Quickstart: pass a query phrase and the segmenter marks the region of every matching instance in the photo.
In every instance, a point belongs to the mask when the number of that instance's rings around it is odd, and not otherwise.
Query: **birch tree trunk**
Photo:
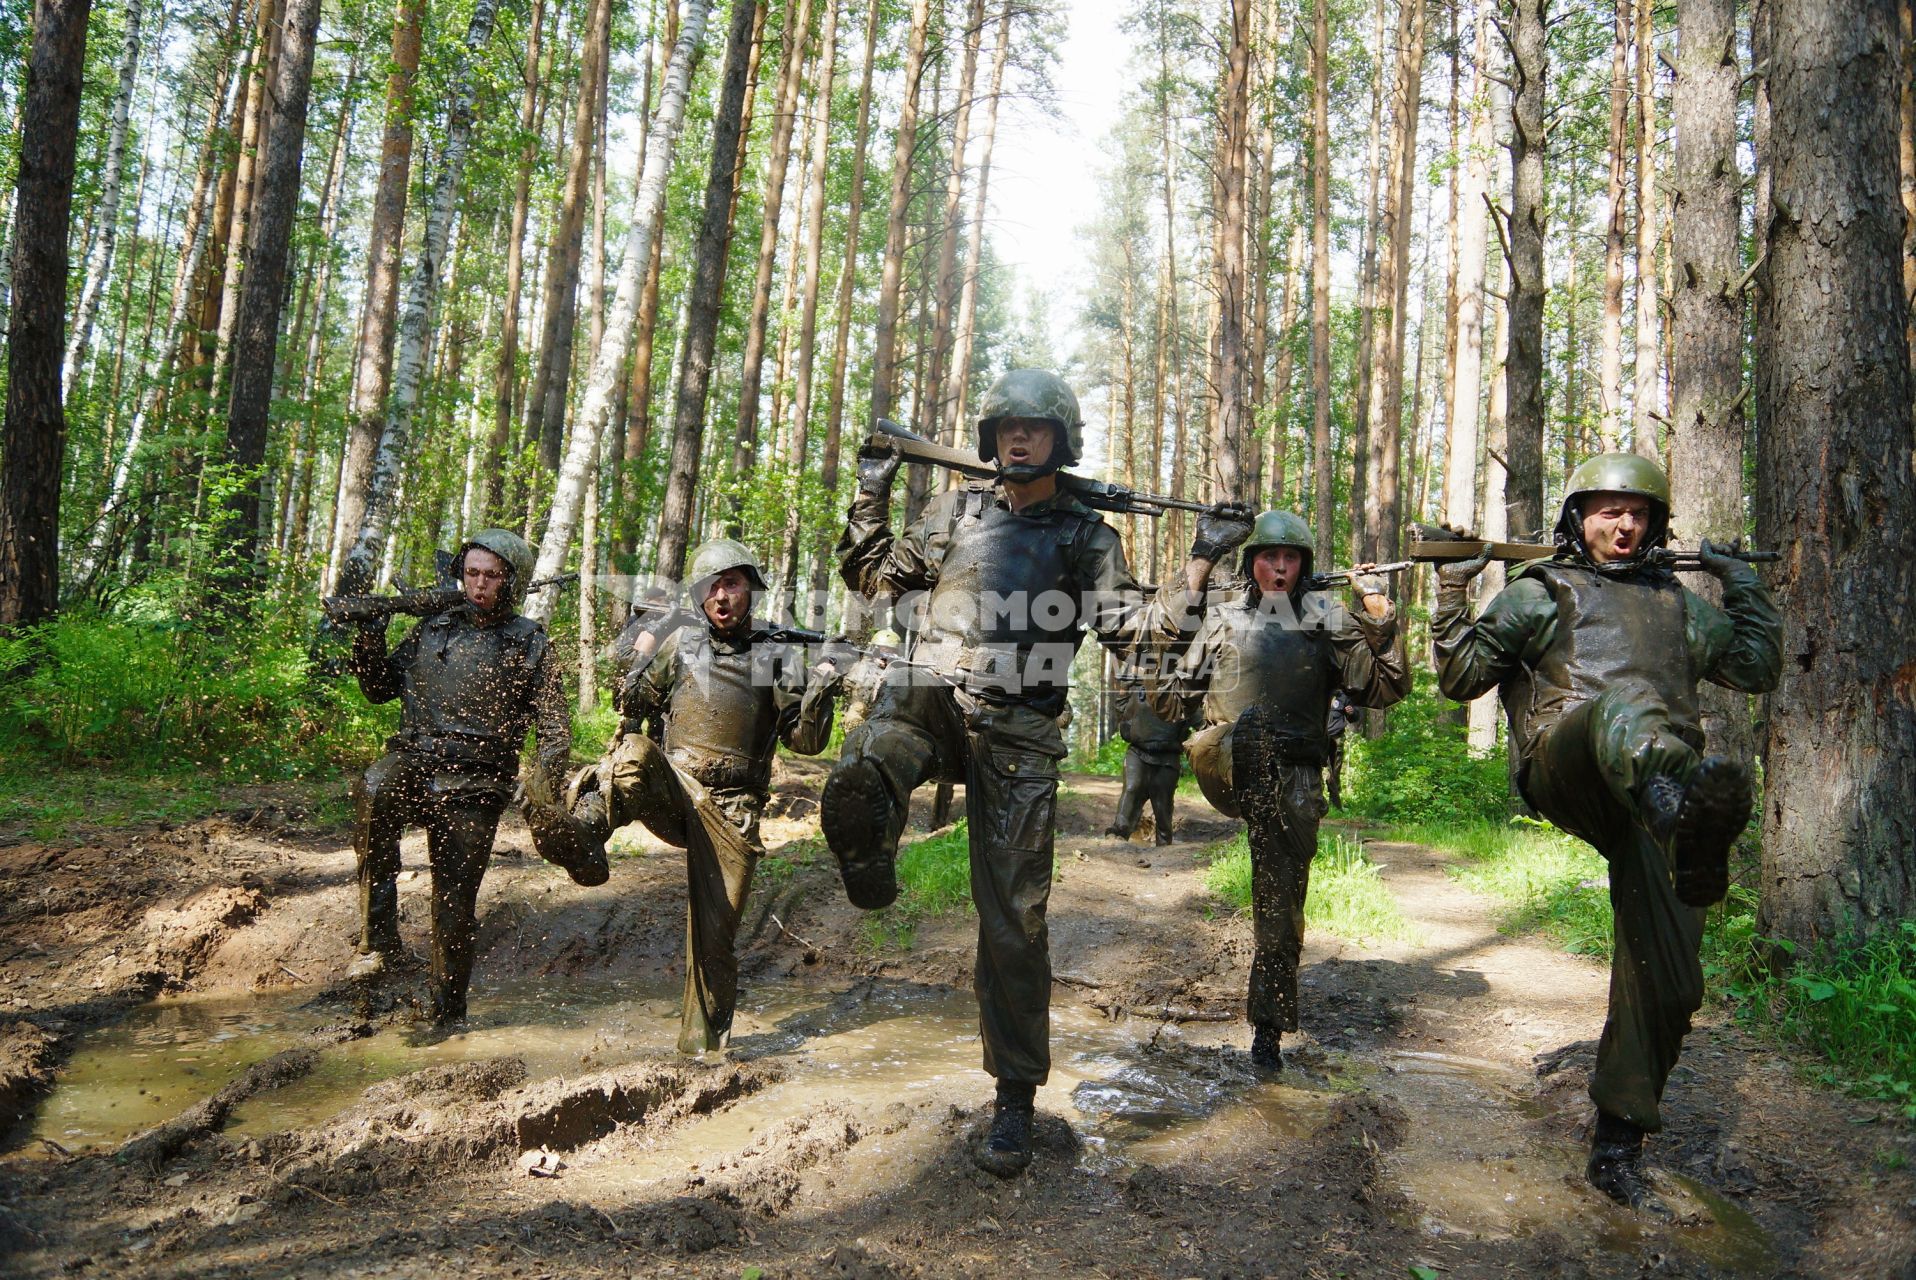
[[[365,521],[369,484],[387,409],[413,141],[414,92],[421,45],[421,14],[425,0],[396,0],[378,180],[373,198],[364,301],[356,346],[346,441],[343,450],[334,519],[334,544],[328,576],[336,593],[363,591],[367,584],[343,579],[348,548]]]
[[[470,145],[478,80],[475,64],[489,41],[499,0],[476,0],[459,56],[448,79],[452,89],[446,140],[433,186],[424,232],[399,323],[386,422],[365,488],[364,514],[345,558],[369,576],[386,542],[402,464],[425,370],[426,350],[466,154]],[[353,569],[342,563],[340,581],[358,581]]]
[[[97,233],[85,254],[83,287],[72,320],[62,367],[62,388],[69,393],[90,338],[104,286],[112,268],[119,227],[119,210],[130,108],[137,76],[144,0],[125,0],[125,34],[119,68],[118,86],[111,110],[108,143],[94,225]]]
[[[1916,630],[1906,624],[1916,603],[1916,560],[1910,556],[1916,480],[1906,464],[1916,446],[1901,260],[1902,234],[1896,150],[1899,64],[1896,0],[1800,0],[1770,9],[1771,216],[1760,229],[1768,250],[1758,284],[1768,296],[1768,325],[1758,333],[1758,379],[1767,427],[1759,438],[1758,479],[1769,521],[1758,536],[1786,553],[1773,578],[1784,619],[1784,681],[1770,702],[1758,929],[1801,945],[1839,944],[1907,919],[1916,909],[1916,818],[1909,801],[1916,792]]]
[[[869,419],[874,422],[893,413],[896,352],[896,333],[906,245],[906,215],[911,195],[911,174],[930,0],[913,0],[904,71],[904,98],[895,135],[886,246],[882,266],[874,332]]]
[[[8,336],[8,382],[0,458],[0,627],[31,626],[57,609],[60,482],[65,462],[66,424],[60,379],[68,268],[68,235],[90,0],[35,0],[23,98]]]
[[[592,454],[604,429],[632,334],[642,285],[657,225],[655,214],[665,196],[666,179],[683,124],[694,61],[700,52],[711,0],[689,0],[662,82],[659,106],[648,131],[647,155],[614,300],[598,356],[593,363],[568,450],[561,466],[548,521],[540,545],[535,577],[552,577],[567,558]],[[728,43],[722,112],[714,127],[714,173],[723,163],[724,209],[729,207],[737,141],[736,111],[742,106],[745,48],[739,48],[738,102],[728,123],[725,109],[732,104],[733,50]],[[682,482],[675,462],[662,521],[661,539],[683,538],[690,513],[689,488],[682,498],[675,528],[671,495]],[[532,601],[528,613],[542,621],[550,617],[553,592]],[[748,30],[756,6],[753,0],[735,0]],[[741,20],[735,11],[731,33],[738,37]],[[660,566],[681,567],[661,554]],[[688,487],[697,477],[689,473],[682,480]],[[703,386],[697,408],[703,412]],[[717,305],[715,276],[713,306]]]
[[[1544,424],[1543,386],[1544,226],[1544,96],[1547,61],[1546,39],[1548,0],[1518,0],[1512,34],[1513,105],[1510,149],[1513,176],[1509,228],[1509,335],[1504,374],[1507,409],[1507,448],[1506,528],[1513,534],[1526,537],[1541,532],[1544,525],[1542,459]]]

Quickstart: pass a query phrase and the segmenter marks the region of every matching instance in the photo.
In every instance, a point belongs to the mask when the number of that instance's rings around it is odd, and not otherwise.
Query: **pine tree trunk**
[[[1166,309],[1166,326],[1160,335],[1160,346],[1165,349],[1171,388],[1172,428],[1170,491],[1173,497],[1184,497],[1186,475],[1186,410],[1183,374],[1183,335],[1178,298],[1179,288],[1175,207],[1177,174],[1172,143],[1172,94],[1168,52],[1168,18],[1161,12],[1159,30],[1160,77],[1164,87],[1161,94],[1159,126],[1163,176],[1162,184],[1165,248],[1163,291]],[[1180,511],[1167,516],[1163,535],[1173,548],[1183,544],[1186,524]]]
[[[1011,25],[1015,10],[1007,5],[999,19],[973,200],[967,228],[966,266],[959,292],[953,354],[946,371],[946,383],[941,397],[943,409],[942,438],[962,446],[975,337],[976,301],[991,167],[997,129],[999,103],[1003,95],[1005,72],[1008,62]]]
[[[366,288],[355,354],[346,443],[344,447],[334,517],[334,547],[327,577],[336,592],[364,589],[365,583],[348,583],[342,576],[348,549],[365,520],[369,483],[386,415],[401,272],[407,198],[411,169],[415,83],[421,50],[421,17],[425,0],[396,0],[379,172],[373,200],[366,274]]]
[[[0,628],[33,625],[57,609],[60,484],[65,462],[66,423],[60,380],[67,290],[68,236],[90,0],[35,0],[23,98],[8,338],[8,384],[0,459]]]
[[[1313,519],[1316,538],[1315,563],[1329,565],[1334,555],[1333,468],[1330,426],[1330,258],[1328,8],[1330,0],[1316,0],[1311,48],[1312,115],[1311,122],[1312,240],[1312,388],[1314,399],[1313,450]]]
[[[1242,457],[1248,416],[1245,399],[1249,379],[1245,331],[1247,294],[1244,242],[1246,224],[1244,156],[1248,138],[1250,0],[1230,0],[1231,36],[1221,111],[1222,125],[1219,138],[1221,207],[1218,213],[1218,252],[1216,270],[1218,328],[1216,378],[1217,412],[1213,433],[1212,491],[1222,500],[1242,499]]]
[[[1916,560],[1909,555],[1916,509],[1916,477],[1910,472],[1912,383],[1901,270],[1902,235],[1896,138],[1900,66],[1896,0],[1803,0],[1771,9],[1771,219],[1762,227],[1768,255],[1758,282],[1769,298],[1756,364],[1766,420],[1759,442],[1758,479],[1769,520],[1758,536],[1786,553],[1773,578],[1784,619],[1784,682],[1771,699],[1764,804],[1760,932],[1802,945],[1835,944],[1891,926],[1916,912],[1916,818],[1909,801],[1916,792],[1916,630],[1906,624],[1916,597]]]
[[[1373,41],[1372,96],[1366,167],[1368,191],[1359,264],[1358,328],[1357,351],[1351,379],[1355,386],[1352,432],[1352,476],[1349,494],[1350,545],[1353,552],[1360,552],[1366,539],[1369,498],[1369,443],[1376,383],[1377,303],[1379,276],[1378,248],[1381,235],[1386,172],[1390,167],[1383,131],[1386,95],[1385,0],[1375,0],[1373,7]],[[1406,17],[1403,0],[1398,0],[1400,28]],[[1401,51],[1404,42],[1400,36],[1394,47]]]
[[[971,0],[963,42],[962,68],[954,119],[944,203],[938,231],[937,269],[933,281],[934,324],[932,332],[930,379],[931,405],[917,408],[925,431],[933,432],[942,443],[955,446],[961,442],[944,434],[946,370],[952,358],[951,343],[960,286],[957,280],[957,244],[962,231],[960,219],[978,56],[983,38],[984,0]],[[946,479],[956,480],[955,472]]]
[[[1544,240],[1543,169],[1545,140],[1544,95],[1547,70],[1546,31],[1548,0],[1517,0],[1514,25],[1511,33],[1513,85],[1511,156],[1513,178],[1508,237],[1510,256],[1508,353],[1505,362],[1507,437],[1506,527],[1512,534],[1527,537],[1544,531],[1542,449],[1544,430],[1543,377]]]
[[[124,11],[125,31],[117,88],[111,111],[107,151],[101,179],[101,189],[94,215],[97,234],[85,254],[82,291],[71,323],[62,370],[62,386],[69,392],[88,343],[104,287],[112,267],[119,226],[119,209],[129,116],[140,55],[140,40],[144,0],[126,0]]]
[[[1293,330],[1297,320],[1298,290],[1302,267],[1305,227],[1294,211],[1279,316],[1278,336],[1280,344],[1272,382],[1270,423],[1271,447],[1267,506],[1284,507],[1288,475],[1288,444],[1291,390],[1294,362]]]
[[[1507,382],[1502,368],[1492,367],[1485,418],[1484,480],[1481,507],[1484,516],[1483,537],[1494,541],[1507,538],[1507,471],[1504,461],[1508,456],[1507,423]],[[1495,691],[1480,696],[1470,704],[1468,741],[1473,754],[1488,756],[1496,747],[1498,726],[1504,715]],[[1491,350],[1498,365],[1508,363],[1509,309],[1502,299],[1491,298],[1495,315]],[[1506,572],[1503,564],[1493,560],[1476,581],[1476,600],[1481,603],[1494,599],[1505,585]]]
[[[1444,493],[1444,519],[1467,528],[1476,525],[1478,427],[1483,347],[1483,311],[1491,168],[1492,128],[1491,81],[1492,25],[1488,6],[1480,10],[1472,60],[1475,72],[1458,201],[1458,278],[1452,306],[1457,316],[1455,358],[1448,370],[1446,399],[1451,434]]]
[[[364,514],[344,560],[356,562],[361,572],[371,569],[386,545],[413,416],[417,406],[425,364],[427,343],[466,155],[470,145],[478,84],[475,64],[489,40],[499,0],[476,0],[457,62],[451,69],[447,135],[432,190],[420,251],[408,286],[395,344],[387,417],[365,487]],[[339,580],[350,583],[362,580],[343,562]]]
[[[896,334],[906,246],[906,216],[910,200],[913,151],[915,147],[919,96],[931,0],[913,0],[905,63],[903,105],[895,134],[885,255],[882,264],[874,334],[869,419],[874,422],[892,415],[896,368]]]
[[[231,210],[226,225],[225,254],[216,315],[214,355],[208,387],[212,394],[211,404],[223,404],[230,393],[233,347],[247,266],[245,256],[253,211],[260,197],[259,164],[275,105],[270,100],[269,87],[276,82],[280,48],[285,35],[285,0],[260,0],[256,33],[257,49],[252,67],[236,162]]]
[[[1402,48],[1397,74],[1392,176],[1394,191],[1388,201],[1385,219],[1391,251],[1382,266],[1378,291],[1383,332],[1377,365],[1378,376],[1368,444],[1371,487],[1362,559],[1395,560],[1401,522],[1401,472],[1404,375],[1408,347],[1407,304],[1415,190],[1417,140],[1421,109],[1427,7],[1423,0],[1405,0],[1406,21],[1399,23]]]
[[[1658,234],[1655,188],[1654,147],[1656,137],[1654,20],[1655,0],[1639,0],[1635,28],[1636,57],[1637,193],[1635,345],[1633,408],[1633,448],[1651,459],[1660,459],[1658,417],[1658,315],[1655,256]]]
[[[711,381],[724,261],[730,237],[732,203],[741,151],[741,128],[757,5],[756,0],[735,0],[721,75],[720,97],[713,123],[711,151],[702,217],[688,290],[667,486],[660,518],[655,572],[676,580],[682,570],[693,518],[707,396]],[[691,0],[664,80],[657,120],[661,135],[648,141],[648,172],[656,163],[661,178],[671,149],[663,126],[676,93],[673,114],[681,115],[686,84],[680,53],[698,42],[709,10],[708,0]],[[625,301],[625,280],[650,251],[649,243],[640,254],[629,246],[607,340],[608,350],[620,347],[618,315]],[[549,528],[541,559],[551,552],[553,531]],[[634,227],[652,221],[635,217]],[[559,503],[554,502],[554,521],[558,521]]]
[[[1635,0],[1616,0],[1611,77],[1611,109],[1609,124],[1608,214],[1605,237],[1605,262],[1599,383],[1600,434],[1604,450],[1611,450],[1622,437],[1622,320],[1624,285],[1623,264],[1626,233],[1625,199],[1629,161],[1627,121],[1632,85],[1628,62]]]
[[[507,243],[501,326],[493,383],[493,420],[483,469],[486,477],[485,518],[491,522],[503,518],[506,456],[512,433],[519,344],[519,327],[524,275],[524,245],[530,206],[531,177],[537,154],[535,122],[540,92],[539,62],[545,0],[531,0],[518,128],[525,139],[520,152]]]

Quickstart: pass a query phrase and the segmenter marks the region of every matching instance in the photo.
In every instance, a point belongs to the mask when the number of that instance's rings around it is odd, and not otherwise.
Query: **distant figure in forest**
[[[1615,940],[1608,1010],[1589,1090],[1598,1110],[1586,1173],[1590,1182],[1620,1204],[1667,1214],[1643,1167],[1643,1137],[1661,1129],[1660,1100],[1703,992],[1699,952],[1705,909],[1727,893],[1727,853],[1750,816],[1753,782],[1747,765],[1705,751],[1696,691],[1700,679],[1752,694],[1773,690],[1780,676],[1781,619],[1751,567],[1703,541],[1699,560],[1723,585],[1721,609],[1682,587],[1654,553],[1667,539],[1671,516],[1668,480],[1656,463],[1632,453],[1589,458],[1570,475],[1557,526],[1554,558],[1525,565],[1472,623],[1467,589],[1490,555],[1441,567],[1432,631],[1440,687],[1447,696],[1466,702],[1496,687],[1510,719],[1519,788],[1527,801],[1558,827],[1592,844],[1608,863]]]
[[[473,955],[477,894],[490,857],[499,817],[513,791],[527,728],[535,731],[538,762],[548,769],[564,768],[571,746],[570,726],[557,662],[541,624],[518,613],[535,560],[525,540],[506,530],[488,529],[465,541],[451,567],[468,604],[425,619],[387,653],[385,615],[360,624],[350,664],[369,702],[401,699],[401,728],[354,788],[361,933],[353,977],[376,976],[400,950],[397,886],[401,831],[410,824],[426,828],[431,872],[431,1016],[441,1025],[465,1018]],[[560,864],[581,884],[601,884],[608,878],[602,857]]]
[[[602,760],[577,772],[561,798],[547,776],[528,776],[527,818],[537,847],[546,858],[603,857],[610,833],[636,820],[667,844],[685,849],[688,884],[686,964],[678,1049],[688,1056],[721,1049],[729,1042],[737,998],[736,932],[762,848],[758,822],[769,797],[773,757],[780,743],[801,754],[818,754],[829,741],[840,674],[829,657],[808,670],[804,647],[760,638],[753,616],[753,593],[766,589],[761,569],[746,546],[722,537],[699,547],[691,561],[687,591],[697,611],[671,614],[648,642],[627,649],[635,654],[619,691],[620,730]],[[663,728],[658,742],[644,731],[648,721]]]
[[[1186,745],[1201,790],[1219,812],[1246,820],[1251,857],[1254,949],[1247,1002],[1253,1064],[1269,1072],[1282,1069],[1281,1034],[1299,1027],[1298,980],[1309,872],[1325,803],[1321,773],[1332,752],[1327,725],[1333,695],[1342,689],[1356,703],[1382,709],[1399,701],[1409,689],[1408,672],[1396,645],[1397,619],[1381,577],[1361,570],[1349,580],[1360,608],[1349,610],[1325,591],[1312,590],[1314,537],[1308,523],[1289,511],[1260,513],[1240,556],[1246,586],[1239,600],[1212,610],[1170,682],[1154,687],[1153,703],[1166,718],[1201,710],[1204,725]]]
[[[1086,627],[1119,654],[1179,650],[1193,631],[1210,566],[1248,533],[1248,522],[1212,514],[1202,516],[1185,583],[1151,601],[1131,574],[1117,532],[1058,483],[1058,472],[1082,457],[1082,423],[1075,395],[1056,373],[1025,368],[1002,375],[982,398],[977,423],[978,455],[999,465],[999,477],[943,492],[898,536],[889,524],[889,496],[900,458],[870,447],[858,459],[858,488],[838,550],[843,580],[864,596],[923,594],[911,679],[886,682],[864,722],[849,734],[821,797],[821,822],[852,904],[869,911],[889,905],[899,893],[893,866],[911,794],[922,781],[964,781],[969,824],[971,891],[980,922],[975,975],[985,1070],[999,1081],[990,1132],[972,1155],[979,1168],[1006,1178],[1029,1165],[1036,1088],[1048,1079],[1051,977],[1045,913],[1051,882],[1058,765],[1066,751],[1059,724],[1071,663]]]
[[[1325,773],[1326,794],[1331,808],[1341,808],[1343,804],[1341,784],[1346,754],[1346,741],[1349,728],[1357,713],[1357,708],[1346,692],[1340,689],[1333,692],[1326,720],[1326,733],[1330,743],[1330,754]]]
[[[1173,843],[1173,804],[1181,766],[1183,745],[1192,728],[1189,719],[1168,719],[1157,714],[1136,680],[1120,680],[1116,704],[1119,735],[1127,742],[1121,791],[1114,820],[1104,834],[1127,841],[1138,827],[1147,799],[1152,810],[1156,846]]]

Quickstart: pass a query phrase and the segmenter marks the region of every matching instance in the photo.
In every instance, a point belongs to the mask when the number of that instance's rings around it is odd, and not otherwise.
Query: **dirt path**
[[[1178,843],[1163,848],[1102,837],[1116,790],[1107,778],[1070,777],[1060,805],[1059,878],[1052,900],[1055,1075],[1040,1094],[1039,1156],[1028,1177],[1002,1184],[973,1170],[966,1155],[986,1113],[968,990],[973,922],[963,913],[918,922],[910,950],[875,947],[818,851],[814,801],[823,766],[781,763],[768,863],[748,917],[747,998],[727,1060],[688,1064],[670,1055],[681,948],[682,870],[673,852],[631,837],[607,887],[583,891],[527,854],[524,828],[509,822],[486,886],[473,1027],[446,1040],[419,1035],[407,1018],[422,976],[402,971],[368,994],[342,985],[353,913],[350,847],[291,791],[237,795],[227,816],[169,830],[100,831],[55,845],[0,846],[0,1113],[16,1114],[0,1164],[0,1272],[27,1276],[136,1275],[654,1276],[1346,1275],[1403,1278],[1412,1265],[1463,1276],[1916,1275],[1916,1191],[1911,1134],[1879,1108],[1807,1087],[1798,1067],[1706,1015],[1670,1087],[1668,1131],[1652,1147],[1679,1220],[1640,1222],[1581,1183],[1587,1077],[1605,1000],[1605,968],[1495,929],[1490,905],[1451,880],[1437,851],[1375,841],[1369,846],[1415,937],[1369,946],[1315,933],[1304,955],[1304,1025],[1275,1084],[1249,1070],[1242,1008],[1250,928],[1204,893],[1202,849],[1235,826],[1183,796]],[[408,941],[424,941],[424,850],[408,839],[401,901]]]

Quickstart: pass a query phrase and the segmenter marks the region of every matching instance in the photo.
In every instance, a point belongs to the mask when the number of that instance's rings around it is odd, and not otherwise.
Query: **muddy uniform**
[[[628,678],[621,701],[622,731],[599,769],[600,789],[610,799],[602,818],[606,832],[638,820],[664,842],[685,849],[688,881],[686,967],[679,1049],[689,1055],[721,1047],[730,1033],[739,975],[734,941],[757,859],[763,851],[757,825],[769,794],[772,760],[778,742],[801,754],[816,754],[826,746],[832,730],[835,678],[808,677],[802,648],[719,635],[700,619],[672,632],[651,660]],[[663,721],[663,746],[639,730],[645,720]]]
[[[953,683],[901,679],[886,683],[865,721],[846,737],[834,778],[875,776],[882,785],[879,842],[888,862],[904,826],[911,792],[927,780],[963,781],[967,790],[972,895],[980,921],[975,973],[985,1071],[1005,1082],[1042,1085],[1049,1073],[1048,1015],[1051,981],[1045,913],[1051,881],[1058,761],[1067,753],[1056,718],[1063,708],[1071,663],[1086,627],[1118,653],[1180,648],[1196,618],[1180,629],[1182,594],[1174,589],[1163,603],[1149,601],[1127,567],[1119,537],[1099,516],[1065,492],[1013,512],[994,486],[974,484],[939,495],[901,536],[892,535],[883,498],[860,491],[838,548],[843,579],[867,596],[924,593],[914,662],[951,674]],[[827,784],[827,838],[834,838],[831,784]],[[863,901],[854,893],[855,905],[884,906],[891,894]]]
[[[1395,645],[1396,613],[1375,619],[1325,592],[1296,592],[1265,607],[1253,589],[1238,601],[1212,610],[1180,667],[1178,685],[1188,699],[1201,696],[1204,725],[1186,746],[1202,791],[1218,811],[1247,821],[1253,876],[1254,958],[1249,980],[1247,1015],[1253,1026],[1294,1032],[1299,1025],[1297,988],[1308,878],[1320,820],[1326,811],[1321,775],[1333,748],[1326,724],[1333,694],[1341,687],[1356,704],[1384,709],[1400,700],[1410,688],[1407,669]],[[1256,533],[1246,548],[1247,559],[1260,545]],[[1175,711],[1176,704],[1160,696],[1160,710]]]
[[[1703,992],[1699,950],[1704,912],[1679,901],[1665,850],[1645,824],[1644,784],[1656,776],[1688,780],[1699,766],[1704,745],[1695,690],[1700,679],[1752,694],[1774,689],[1780,673],[1780,616],[1750,567],[1731,561],[1720,566],[1725,602],[1719,610],[1655,567],[1600,571],[1577,555],[1559,552],[1561,558],[1524,567],[1473,624],[1469,616],[1466,584],[1441,581],[1431,625],[1441,689],[1462,702],[1499,687],[1520,761],[1519,784],[1527,801],[1554,824],[1593,845],[1609,863],[1615,942],[1608,1011],[1590,1091],[1600,1111],[1647,1131],[1660,1130],[1659,1101]]]
[[[557,664],[541,624],[518,614],[484,626],[465,608],[423,620],[388,654],[383,626],[362,628],[355,642],[351,668],[369,702],[401,701],[401,728],[355,787],[357,851],[364,952],[392,953],[399,947],[396,885],[401,831],[410,824],[426,828],[433,883],[431,914],[431,968],[435,1017],[463,1017],[473,959],[476,899],[502,810],[511,795],[527,729],[535,730],[539,760],[552,769],[562,768],[570,749],[570,727]]]
[[[1181,765],[1183,744],[1190,731],[1189,719],[1167,719],[1153,710],[1147,697],[1133,685],[1125,686],[1118,699],[1118,733],[1127,743],[1122,788],[1114,820],[1107,833],[1126,840],[1136,830],[1147,799],[1152,807],[1157,845],[1168,845],[1173,839],[1173,803]]]

